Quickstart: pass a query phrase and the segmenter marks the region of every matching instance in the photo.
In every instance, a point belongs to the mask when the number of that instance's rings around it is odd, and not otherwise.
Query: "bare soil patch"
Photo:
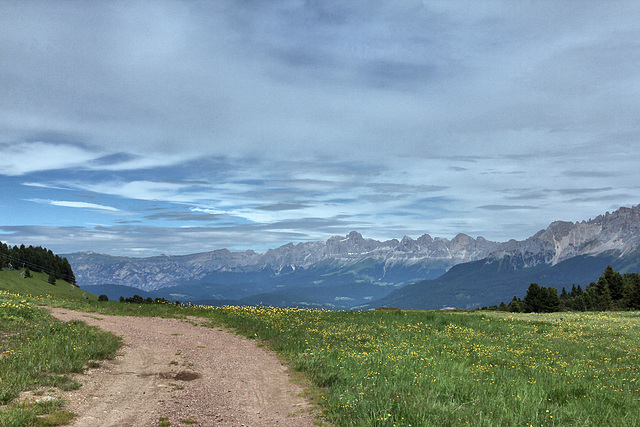
[[[184,320],[172,319],[98,315],[53,308],[52,315],[64,321],[80,320],[123,337],[124,345],[116,359],[102,362],[98,368],[92,368],[76,379],[83,385],[80,389],[68,392],[58,392],[68,403],[66,410],[79,414],[72,426],[158,426],[163,421],[173,426],[192,424],[204,426],[312,426],[315,420],[310,403],[302,397],[303,387],[291,381],[290,374],[275,355],[257,346],[255,342],[219,329],[196,326]]]

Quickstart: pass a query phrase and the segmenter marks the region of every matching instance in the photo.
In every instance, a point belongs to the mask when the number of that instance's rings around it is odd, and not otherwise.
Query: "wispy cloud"
[[[267,211],[277,211],[298,210],[304,208],[309,207],[309,205],[300,203],[277,203],[268,205],[258,206],[257,209]]]
[[[49,200],[37,199],[24,199],[27,201],[44,204],[47,204],[55,206],[74,208],[90,209],[113,212],[121,212],[120,209],[115,208],[110,206],[106,206],[92,203],[85,202],[69,201]]]
[[[539,209],[539,207],[528,205],[485,205],[481,206],[478,206],[478,209],[488,210],[495,211],[518,210],[522,210]]]
[[[33,172],[81,167],[88,162],[101,155],[90,149],[66,144],[54,144],[46,142],[23,142],[21,143],[14,143],[0,144],[0,169],[4,175],[24,175]]]
[[[631,89],[640,85],[640,2],[569,2],[558,3],[446,2],[290,1],[242,2],[223,0],[212,2],[4,2],[0,16],[0,171],[3,225],[28,243],[71,246],[63,232],[77,232],[76,249],[94,244],[113,252],[130,249],[181,253],[230,245],[251,247],[346,234],[353,228],[380,239],[423,234],[450,237],[460,231],[493,239],[524,238],[556,219],[578,220],[593,217],[613,205],[638,204],[640,130],[637,125],[640,99]]]

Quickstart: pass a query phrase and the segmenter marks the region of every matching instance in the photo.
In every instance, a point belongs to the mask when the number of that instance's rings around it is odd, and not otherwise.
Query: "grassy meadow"
[[[632,426],[640,424],[640,360],[640,315],[636,313],[609,313],[529,315],[501,313],[422,312],[418,311],[331,312],[267,308],[230,308],[209,310],[214,320],[238,329],[248,336],[265,340],[277,351],[287,355],[295,368],[303,370],[318,385],[325,389],[322,398],[325,418],[340,426],[606,426]]]
[[[0,290],[0,426],[4,427],[65,425],[75,416],[62,409],[64,402],[54,397],[56,390],[70,390],[81,386],[68,375],[81,372],[90,364],[113,356],[120,345],[120,339],[109,333],[104,332],[80,322],[62,322],[52,317],[43,309],[38,307],[39,298]],[[31,401],[18,399],[22,391],[32,391],[34,396]],[[46,393],[47,399],[38,398]]]
[[[21,278],[21,270],[2,270],[0,273],[0,290],[8,291],[12,293],[28,295],[34,297],[45,297],[56,300],[71,301],[91,300],[96,301],[98,297],[79,288],[63,280],[57,280],[55,285],[48,283],[48,275],[44,273],[34,272],[30,273],[32,277],[28,278]]]
[[[75,360],[71,372],[80,371],[89,361],[112,355],[118,343],[109,336],[79,323],[65,324],[56,322],[36,305],[43,303],[110,314],[174,316],[198,316],[208,319],[211,327],[227,326],[250,338],[258,340],[277,352],[295,369],[302,371],[317,388],[317,399],[324,418],[336,426],[632,426],[640,425],[640,312],[517,314],[501,312],[450,312],[383,310],[364,312],[338,312],[262,307],[181,307],[170,304],[143,305],[52,297],[26,297],[3,291],[0,295],[0,349],[1,403],[8,404],[0,413],[0,426],[25,424],[6,422],[7,413],[28,409],[33,414],[45,409],[14,403],[19,390],[43,387],[74,387],[65,379],[66,360]],[[56,408],[46,409],[55,414]]]

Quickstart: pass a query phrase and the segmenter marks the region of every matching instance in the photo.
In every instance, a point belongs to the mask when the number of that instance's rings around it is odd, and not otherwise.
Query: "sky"
[[[194,253],[219,249],[264,251],[284,244],[321,240],[355,231],[378,240],[429,235],[450,239],[460,232],[497,241],[527,238],[556,220],[582,221],[640,200],[640,1],[423,1],[403,0],[329,1],[24,1],[0,0],[0,242],[43,246],[61,254],[87,250],[114,255],[141,256]]]

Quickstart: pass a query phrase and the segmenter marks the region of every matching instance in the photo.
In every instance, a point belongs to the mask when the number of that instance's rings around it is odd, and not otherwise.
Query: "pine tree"
[[[623,277],[625,284],[625,300],[627,304],[627,308],[634,310],[640,310],[640,274],[636,273],[626,273]]]
[[[540,312],[542,307],[542,292],[540,286],[536,283],[531,283],[523,300],[523,307],[525,312]]]
[[[566,290],[564,286],[562,289],[562,291],[560,297],[563,300],[567,300],[569,297],[569,295]]]
[[[560,299],[557,292],[557,289],[553,287],[542,287],[535,283],[531,283],[528,289],[527,294],[523,300],[524,307],[524,311],[529,312],[554,312],[559,311],[561,306]]]
[[[604,292],[604,286],[608,287],[612,301],[616,301],[623,298],[624,282],[621,274],[615,271],[614,270],[611,265],[608,265],[603,273],[600,277],[598,281],[598,285],[602,292]]]
[[[508,307],[508,311],[511,312],[522,312],[522,303],[520,299],[515,296],[514,296],[512,300],[509,304]]]

